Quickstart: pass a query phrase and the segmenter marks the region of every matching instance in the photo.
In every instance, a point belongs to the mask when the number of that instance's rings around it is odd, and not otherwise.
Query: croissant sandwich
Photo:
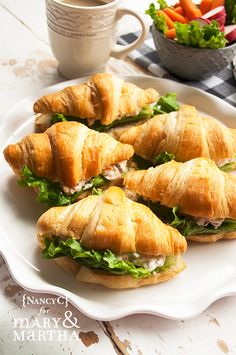
[[[92,190],[93,193],[98,193],[97,188],[106,186],[111,183],[117,183],[121,182],[122,176],[127,168],[127,160],[131,158],[134,152],[132,146],[118,142],[106,133],[98,133],[77,122],[62,122],[54,125],[43,133],[36,133],[28,135],[19,142],[5,147],[4,154],[6,160],[20,179],[19,184],[35,188],[39,191],[38,198],[39,202],[47,202],[49,206],[58,205],[66,205],[72,203],[80,197],[82,193]]]
[[[125,188],[142,197],[138,200],[149,206],[155,214],[168,224],[177,228],[188,239],[203,242],[214,242],[219,239],[232,239],[236,238],[236,176],[221,171],[212,160],[204,158],[197,158],[184,163],[177,162],[173,160],[157,167],[127,173],[124,182]]]
[[[42,97],[36,101],[33,107],[35,113],[39,114],[36,118],[36,125],[42,130],[58,120],[71,120],[75,121],[82,120],[83,124],[87,124],[96,130],[104,131],[114,126],[147,118],[152,117],[152,110],[149,104],[155,103],[159,96],[156,90],[151,88],[144,90],[131,83],[127,83],[123,80],[113,75],[106,73],[94,74],[86,83],[67,87],[60,91]]]
[[[37,238],[42,251],[42,256],[46,259],[55,259],[64,269],[73,273],[78,281],[99,284],[111,288],[136,288],[144,285],[155,284],[172,278],[184,269],[185,265],[180,255],[186,251],[186,240],[175,228],[163,224],[152,212],[149,208],[127,198],[121,188],[113,186],[106,190],[104,194],[99,196],[90,196],[70,206],[51,208],[40,217],[37,226]]]
[[[136,154],[149,161],[155,165],[160,159],[165,152],[173,154],[176,160],[182,162],[199,157],[203,157],[211,159],[215,161],[217,165],[225,171],[235,169],[236,165],[236,130],[228,128],[215,119],[207,117],[202,117],[198,112],[194,106],[184,105],[177,111],[157,116],[140,125],[118,131],[114,137],[123,143],[131,144],[134,148]]]

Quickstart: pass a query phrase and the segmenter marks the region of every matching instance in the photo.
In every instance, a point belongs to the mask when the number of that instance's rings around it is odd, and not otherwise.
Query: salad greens
[[[146,205],[164,222],[179,230],[180,233],[185,236],[200,234],[216,234],[224,232],[228,232],[236,230],[236,220],[232,219],[225,219],[220,226],[216,228],[209,223],[207,226],[201,226],[196,223],[190,216],[185,216],[180,214],[177,207],[171,208],[162,205],[158,202],[152,203],[154,202],[143,200],[145,199],[141,198],[137,201]]]
[[[163,152],[157,155],[153,160],[153,165],[156,166],[163,164],[175,159],[175,155],[167,152],[165,152],[167,151]]]
[[[99,188],[93,187],[91,193],[93,195],[101,195],[103,191],[103,190]]]
[[[201,226],[189,218],[184,216],[180,217],[177,213],[178,213],[178,209],[176,207],[172,209],[174,217],[174,220],[169,224],[172,226],[178,229],[183,235],[188,236],[186,235],[203,234],[216,234],[224,232],[229,232],[235,230],[236,230],[236,220],[230,219],[225,219],[222,223],[218,228],[216,228],[209,223],[207,226]]]
[[[136,163],[139,170],[147,169],[151,167],[160,165],[175,159],[175,155],[167,152],[163,152],[155,156],[155,157],[152,162],[145,159],[135,154],[132,159]]]
[[[220,31],[219,22],[212,20],[211,23],[202,27],[200,26],[199,22],[193,20],[187,24],[183,24],[179,22],[175,22],[174,24],[176,31],[176,40],[178,44],[184,45],[191,46],[189,47],[208,48],[213,49],[225,47],[228,41],[225,39],[224,32]]]
[[[157,2],[159,5],[160,10],[161,10],[169,6],[165,0],[157,0]]]
[[[65,194],[60,183],[51,181],[45,178],[38,177],[25,165],[22,169],[21,173],[21,177],[18,181],[18,184],[22,186],[37,188],[38,192],[36,199],[38,202],[47,203],[49,207],[56,206],[60,206],[69,205],[75,202],[79,195],[85,191],[91,189],[96,189],[91,191],[95,194],[99,194],[97,188],[103,185],[107,182],[107,179],[101,175],[98,175],[89,180],[89,187],[86,186],[79,191],[72,194],[71,195]]]
[[[140,156],[139,156],[136,154],[134,154],[132,158],[132,160],[136,163],[138,171],[139,170],[145,170],[153,166],[152,162],[145,159]]]
[[[219,167],[219,169],[223,171],[224,172],[228,172],[232,171],[236,169],[236,158],[234,155],[234,161],[229,162]]]
[[[88,124],[87,120],[76,117],[70,116],[66,116],[62,114],[54,114],[52,117],[51,124],[53,124],[57,122],[68,121],[76,121],[85,124],[90,128],[100,132],[105,132],[120,125],[139,121],[142,120],[153,117],[153,110],[150,105],[145,105],[141,110],[138,115],[129,117],[124,117],[118,120],[113,121],[112,123],[108,125],[104,125],[99,121],[98,120],[94,122],[95,123],[90,126],[88,126]]]
[[[156,105],[153,106],[153,109],[154,115],[169,113],[173,111],[178,111],[180,107],[176,99],[177,99],[177,93],[171,92],[173,93],[168,93],[165,95],[160,97],[156,104]]]
[[[45,238],[45,248],[42,252],[42,257],[45,259],[51,259],[56,258],[62,256],[69,256],[81,264],[86,266],[90,268],[98,269],[107,271],[113,274],[120,275],[130,275],[136,278],[144,278],[153,275],[151,271],[143,267],[137,266],[130,261],[120,259],[116,256],[109,250],[101,251],[89,250],[82,246],[80,242],[71,238],[63,241],[56,237],[51,240]],[[175,257],[171,256],[166,257],[164,265],[155,269],[155,272],[160,272],[168,270],[175,262]]]
[[[89,126],[89,128],[93,129],[100,132],[105,132],[120,125],[135,122],[153,117],[155,115],[164,113],[168,113],[172,111],[175,111],[179,109],[179,105],[176,100],[177,94],[175,93],[168,93],[165,95],[160,97],[155,105],[152,108],[149,104],[143,107],[138,115],[129,117],[124,117],[118,120],[113,121],[110,125],[102,125],[99,121],[95,121],[93,125]],[[84,124],[88,126],[86,119],[82,119],[77,117],[70,116],[66,116],[58,113],[53,115],[51,120],[51,124],[54,124],[58,122],[71,121],[77,121]]]
[[[223,48],[228,42],[225,37],[224,32],[220,30],[219,22],[212,20],[210,24],[206,24],[205,26],[201,26],[199,22],[193,20],[186,24],[175,21],[174,25],[176,32],[176,42],[180,44],[192,47],[216,49],[217,48]],[[164,34],[168,29],[165,17],[160,13],[158,13],[158,10],[161,10],[168,6],[165,1],[159,0],[157,2],[158,4],[157,9],[154,3],[151,3],[146,11],[146,12],[153,20],[156,29],[160,32]],[[236,5],[234,0],[226,0],[225,4],[227,15],[227,24],[236,23]]]
[[[165,33],[167,29],[168,31],[168,26],[167,26],[165,18],[163,15],[158,15],[157,17],[157,13],[158,9],[155,7],[154,3],[152,3],[148,6],[150,7],[144,12],[147,14],[152,18],[155,26],[157,30],[163,33]],[[167,7],[167,5],[164,1],[162,5],[160,5],[160,9]],[[164,5],[166,4],[166,6]]]
[[[71,116],[64,116],[64,114],[58,113],[53,115],[52,116],[51,121],[51,125],[55,124],[55,123],[59,122],[74,121],[75,119],[80,120],[82,119]]]
[[[174,154],[166,152],[159,153],[157,156],[156,155],[152,161],[152,162],[145,159],[135,154],[133,157],[133,161],[137,164],[138,169],[143,170],[143,169],[147,169],[154,166],[154,167],[168,162],[172,160],[176,160]],[[221,166],[219,166],[219,169],[224,172],[229,172],[235,170],[236,170],[236,159],[235,161],[229,162]]]
[[[107,125],[103,125],[99,122],[101,121],[95,121],[95,123],[91,126],[89,128],[93,129],[100,132],[105,132],[120,125],[129,123],[136,122],[153,117],[153,111],[150,105],[145,105],[141,110],[138,115],[134,116],[126,117],[121,118],[114,121],[111,124]]]

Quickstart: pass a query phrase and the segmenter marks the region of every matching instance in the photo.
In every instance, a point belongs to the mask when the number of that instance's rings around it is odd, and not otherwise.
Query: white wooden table
[[[45,297],[45,295],[34,294],[27,291],[18,286],[11,277],[2,257],[0,255],[0,354],[40,354],[44,355],[52,353],[63,354],[148,354],[180,355],[185,354],[236,354],[236,297],[225,298],[216,302],[200,315],[194,319],[185,321],[173,321],[149,315],[135,315],[111,322],[100,322],[87,318],[70,304],[69,309],[78,321],[79,328],[76,333],[77,338],[58,341],[47,341],[34,339],[24,340],[14,340],[14,325],[15,319],[24,318],[34,321],[40,312],[40,305],[28,305],[23,308],[23,297]],[[0,0],[0,118],[4,115],[16,102],[26,96],[36,93],[43,87],[65,80],[56,71],[57,64],[49,48],[45,16],[45,6],[43,0]],[[111,58],[107,69],[113,72],[132,73],[142,72],[140,68],[127,61],[118,61]],[[150,3],[146,0],[140,1],[126,0],[125,4],[143,11]],[[48,309],[51,319],[58,317],[62,314],[60,305],[50,305]],[[126,20],[125,26],[121,27],[127,31],[135,30],[136,23]],[[63,330],[63,326],[53,327],[58,331]],[[0,218],[5,218],[2,214]]]

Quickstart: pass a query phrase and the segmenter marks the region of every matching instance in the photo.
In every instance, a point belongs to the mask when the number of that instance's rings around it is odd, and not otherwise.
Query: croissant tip
[[[6,148],[5,146],[5,150],[4,148],[3,153],[5,160],[7,160],[8,152],[9,148],[9,144]]]
[[[109,203],[115,205],[117,205],[124,201],[126,198],[123,190],[119,187],[115,186],[111,186],[105,191],[104,196],[104,202]]]
[[[40,113],[39,105],[38,101],[34,103],[33,107],[33,111],[36,113]]]
[[[7,162],[11,167],[14,171],[20,169],[22,166],[22,152],[20,148],[19,144],[10,144],[4,149],[3,153],[4,157]]]
[[[3,153],[5,160],[10,164],[14,157],[15,153],[15,149],[14,145],[9,145],[4,149]]]

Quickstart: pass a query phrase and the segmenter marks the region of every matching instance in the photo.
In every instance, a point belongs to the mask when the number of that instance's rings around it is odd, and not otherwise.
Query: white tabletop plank
[[[102,353],[105,349],[110,354],[115,354],[113,345],[108,336],[106,336],[102,327],[95,321],[81,314],[76,308],[69,304],[68,307],[56,304],[47,306],[49,312],[45,315],[40,313],[41,306],[29,303],[36,297],[38,301],[41,297],[50,299],[53,295],[43,295],[31,293],[23,289],[12,280],[2,258],[0,256],[0,302],[1,306],[0,329],[0,354],[8,355],[13,354],[48,354],[51,352],[70,354],[76,354],[88,348],[90,354]],[[74,330],[64,328],[60,319],[57,327],[53,319],[59,318],[64,319],[64,313],[69,310],[77,320],[78,328],[74,328],[76,331],[76,336],[71,332]],[[42,330],[44,324],[42,319],[46,317],[50,320],[48,330],[56,332],[56,341],[46,341],[43,339],[50,339],[49,333],[42,334],[41,339],[38,331]],[[23,301],[24,295],[29,297],[24,308]],[[33,338],[27,341],[31,329],[33,329]],[[30,322],[28,327],[20,328],[20,325],[26,325],[26,320]],[[63,331],[66,329],[67,333],[65,337],[63,333],[59,334],[59,330]],[[40,328],[34,323],[35,319],[39,322]]]

